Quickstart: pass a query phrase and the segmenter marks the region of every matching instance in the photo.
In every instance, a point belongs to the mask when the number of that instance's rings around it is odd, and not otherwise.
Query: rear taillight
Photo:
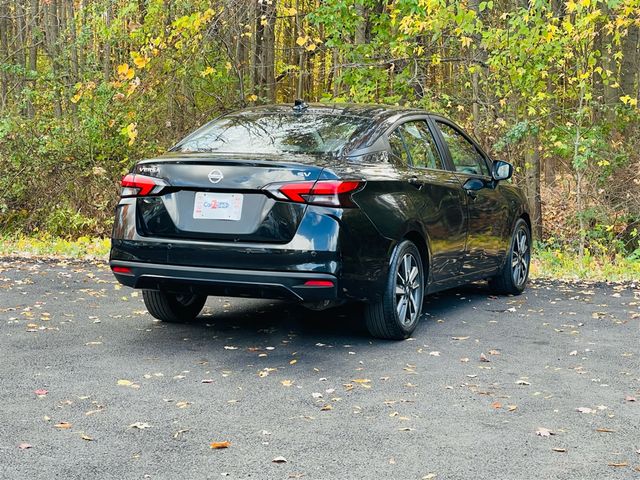
[[[133,273],[132,269],[128,267],[118,266],[112,266],[112,271],[115,273],[129,275],[133,275]]]
[[[266,191],[279,200],[318,205],[342,207],[355,207],[351,195],[364,187],[365,182],[361,180],[320,180],[318,181],[308,181],[271,184],[265,187]]]
[[[160,193],[165,186],[167,186],[166,182],[160,179],[137,174],[128,174],[121,180],[121,197],[130,197],[154,195]]]

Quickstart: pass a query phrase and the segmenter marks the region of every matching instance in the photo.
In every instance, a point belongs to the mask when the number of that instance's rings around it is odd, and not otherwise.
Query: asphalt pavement
[[[193,325],[157,323],[146,311],[140,293],[117,284],[104,263],[0,258],[0,478],[5,479],[435,479],[640,479],[640,282],[616,285],[535,281],[521,297],[494,297],[482,283],[427,298],[421,323],[412,339],[399,342],[373,340],[364,332],[358,306],[315,312],[276,301],[210,297],[204,312]]]

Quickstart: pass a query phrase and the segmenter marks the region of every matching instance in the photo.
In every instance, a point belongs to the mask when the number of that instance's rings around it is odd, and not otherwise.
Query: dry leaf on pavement
[[[211,442],[210,444],[210,448],[213,449],[225,449],[231,446],[231,443],[228,441],[222,441],[220,442]]]

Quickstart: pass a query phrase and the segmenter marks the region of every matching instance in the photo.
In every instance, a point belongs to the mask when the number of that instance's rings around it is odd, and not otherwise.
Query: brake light
[[[118,266],[113,266],[111,270],[115,273],[131,275],[133,274],[132,269],[128,267]]]
[[[356,206],[352,200],[351,195],[364,187],[365,182],[360,180],[321,180],[317,181],[312,181],[296,182],[273,184],[264,187],[271,195],[280,200],[302,203],[328,206],[351,207]]]
[[[157,194],[167,185],[164,181],[160,179],[137,174],[128,174],[121,180],[121,197],[128,197],[145,196],[153,194]]]
[[[309,280],[304,283],[304,286],[313,287],[333,287],[334,285],[335,284],[331,281],[327,280]]]

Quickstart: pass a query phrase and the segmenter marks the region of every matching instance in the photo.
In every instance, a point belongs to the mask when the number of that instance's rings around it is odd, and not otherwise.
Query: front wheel
[[[518,295],[524,291],[528,278],[531,254],[531,233],[526,221],[520,218],[516,223],[512,237],[510,246],[502,269],[497,275],[489,280],[490,289],[496,293]]]
[[[389,273],[382,299],[378,302],[366,304],[365,317],[367,327],[372,336],[385,339],[401,340],[409,337],[413,332],[418,324],[421,313],[424,291],[424,271],[420,253],[416,245],[409,240],[405,240],[398,244],[393,253],[390,260]]]
[[[142,292],[145,305],[150,314],[155,318],[164,322],[177,323],[186,323],[195,319],[201,311],[206,301],[207,297],[203,295],[199,295],[188,293],[172,293],[156,290],[143,290]]]

